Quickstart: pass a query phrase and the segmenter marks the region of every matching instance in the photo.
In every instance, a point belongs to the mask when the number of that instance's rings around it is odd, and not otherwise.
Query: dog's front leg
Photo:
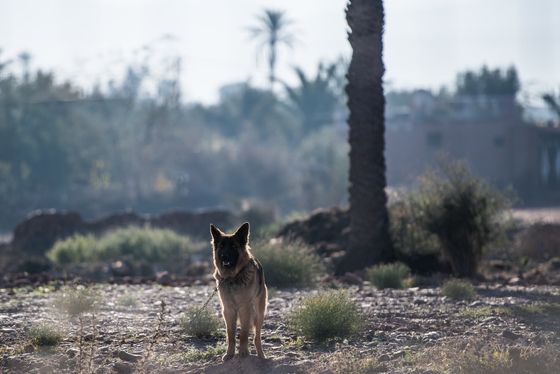
[[[224,308],[223,312],[223,316],[226,326],[226,330],[227,350],[226,354],[222,358],[222,360],[225,361],[229,360],[234,357],[236,339],[235,332],[236,334],[237,320],[237,315],[236,311],[231,308]]]
[[[248,338],[252,316],[252,307],[249,305],[241,309],[239,313],[240,325],[241,332],[240,333],[240,339],[239,354],[240,358],[245,358],[249,355],[248,344]]]

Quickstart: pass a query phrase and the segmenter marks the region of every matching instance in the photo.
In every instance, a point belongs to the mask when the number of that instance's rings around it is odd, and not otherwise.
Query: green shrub
[[[371,267],[366,270],[369,281],[378,289],[392,288],[395,289],[401,289],[405,288],[403,280],[410,276],[410,269],[407,265],[400,263],[393,263],[391,264],[382,264]]]
[[[476,298],[477,294],[470,282],[454,278],[445,282],[442,287],[442,293],[451,300],[455,300]]]
[[[76,287],[64,287],[58,292],[54,299],[54,307],[60,310],[71,317],[79,317],[87,313],[93,313],[100,309],[102,298],[101,293],[97,290],[81,286]]]
[[[61,265],[66,265],[71,263],[86,262],[94,261],[96,258],[96,249],[97,241],[94,235],[89,234],[85,236],[80,234],[76,234],[63,240],[57,241],[54,245],[46,254],[46,256],[55,262]]]
[[[42,324],[35,325],[31,328],[28,334],[32,344],[38,347],[52,346],[56,346],[62,341],[63,337],[61,330],[57,327],[51,324],[41,323]]]
[[[201,308],[196,306],[192,306],[187,309],[181,318],[180,323],[181,330],[185,332],[188,335],[196,337],[203,337],[216,335],[220,326],[220,319],[209,307]]]
[[[442,164],[436,172],[428,172],[421,178],[419,187],[410,193],[407,199],[411,210],[415,226],[421,228],[418,237],[429,239],[425,234],[433,234],[437,239],[444,255],[449,261],[455,275],[459,277],[471,277],[476,274],[481,257],[489,245],[505,238],[505,227],[502,213],[511,206],[514,198],[500,192],[483,179],[472,176],[464,162],[456,161]]]
[[[252,251],[255,256],[262,264],[264,269],[265,279],[267,286],[279,288],[304,287],[309,287],[314,284],[316,277],[324,273],[325,268],[319,256],[315,254],[311,248],[300,241],[290,241],[292,242],[280,243],[264,242],[258,243]]]
[[[138,261],[142,260],[151,263],[158,263],[169,270],[174,271],[184,266],[184,260],[188,260],[192,253],[203,248],[204,243],[194,243],[187,237],[181,236],[170,230],[154,229],[148,226],[140,227],[132,226],[127,228],[116,230],[98,239],[91,235],[85,236],[77,234],[63,241],[59,241],[47,252],[47,256],[56,262],[62,265],[74,262],[95,262],[116,261],[125,257]]]
[[[365,317],[359,308],[349,297],[348,293],[340,290],[331,290],[327,291],[322,291],[317,294],[308,296],[295,305],[291,312],[287,315],[287,326],[290,331],[297,335],[319,343],[327,341],[348,338],[362,332],[365,327]]]

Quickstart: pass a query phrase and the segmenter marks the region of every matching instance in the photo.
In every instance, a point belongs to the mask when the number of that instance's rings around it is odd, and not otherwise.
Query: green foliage
[[[87,235],[75,234],[67,239],[57,241],[52,248],[46,254],[46,256],[55,262],[61,265],[66,265],[72,263],[86,262],[95,261],[96,253],[97,240],[94,235]]]
[[[458,75],[457,82],[457,94],[467,96],[490,95],[508,96],[515,97],[520,88],[520,84],[517,72],[514,66],[510,67],[504,72],[498,68],[491,70],[484,66],[479,72],[468,71]]]
[[[505,238],[506,221],[504,219],[504,211],[511,206],[514,198],[499,191],[483,179],[471,175],[464,162],[455,161],[441,164],[440,168],[441,176],[434,172],[428,172],[421,177],[419,187],[408,195],[406,204],[409,204],[412,226],[403,229],[404,222],[396,222],[394,229],[404,231],[408,236],[399,245],[410,243],[417,237],[421,239],[419,243],[422,247],[436,238],[443,253],[450,262],[455,275],[461,277],[470,277],[476,274],[479,261],[488,246]]]
[[[312,249],[301,241],[291,241],[286,243],[274,242],[261,242],[254,245],[252,251],[255,256],[263,265],[266,283],[268,287],[285,288],[297,287],[295,288],[308,287],[313,285],[317,277],[324,273],[325,269],[319,256],[314,253]]]
[[[224,343],[219,343],[215,346],[205,346],[204,349],[195,349],[197,348],[190,349],[185,353],[180,356],[184,361],[189,362],[204,361],[208,361],[216,357],[221,357],[226,351],[227,347]]]
[[[67,286],[58,291],[53,301],[53,306],[61,311],[71,317],[80,317],[86,314],[96,312],[100,308],[102,300],[102,295],[98,290],[91,288],[81,286],[75,287],[71,287]]]
[[[349,297],[348,293],[340,290],[329,290],[310,295],[297,303],[287,317],[287,326],[289,330],[298,335],[310,340],[321,343],[330,340],[337,340],[349,338],[363,332],[365,325],[365,318],[358,306]]]
[[[60,329],[54,325],[45,323],[40,323],[42,324],[35,325],[29,330],[28,335],[31,340],[31,343],[37,347],[54,346],[58,345],[63,339],[63,335]]]
[[[192,306],[187,309],[181,318],[180,323],[181,330],[187,334],[198,338],[202,337],[213,336],[217,334],[221,323],[219,318],[209,307],[201,308],[196,306]]]
[[[376,265],[367,269],[366,270],[367,276],[370,282],[378,289],[392,288],[395,289],[403,289],[405,286],[403,281],[410,276],[410,269],[407,265],[400,263],[393,263],[391,264],[384,264]]]
[[[115,261],[127,257],[137,261],[141,260],[151,263],[157,263],[174,270],[183,265],[183,260],[187,260],[193,252],[202,248],[203,243],[194,243],[187,237],[181,236],[170,230],[155,229],[148,226],[142,227],[132,226],[125,229],[118,229],[98,239],[91,235],[85,236],[77,234],[62,241],[58,241],[46,254],[52,260],[62,265],[74,262],[84,262]]]
[[[473,287],[471,283],[467,281],[454,278],[445,282],[442,287],[442,291],[445,296],[452,300],[469,299],[476,298],[477,294]]]

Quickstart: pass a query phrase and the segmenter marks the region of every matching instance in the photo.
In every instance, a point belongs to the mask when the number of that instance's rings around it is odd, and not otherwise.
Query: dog
[[[233,235],[226,235],[212,224],[210,225],[215,269],[214,276],[216,280],[223,318],[226,326],[227,352],[222,358],[225,362],[234,356],[236,340],[237,321],[239,321],[241,331],[240,335],[239,358],[245,358],[249,355],[248,342],[249,328],[254,327],[254,342],[258,357],[265,358],[262,346],[261,331],[266,311],[268,297],[263,268],[260,262],[251,254],[249,244],[249,222],[244,222]]]

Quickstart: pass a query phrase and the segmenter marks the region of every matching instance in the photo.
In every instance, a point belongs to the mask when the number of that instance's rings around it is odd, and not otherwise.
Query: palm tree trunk
[[[342,274],[347,271],[361,269],[379,262],[392,260],[393,250],[390,238],[387,205],[384,148],[385,120],[384,116],[385,102],[382,83],[384,68],[382,57],[382,39],[384,16],[382,0],[351,0],[348,5],[346,13],[348,23],[351,29],[349,40],[353,50],[352,58],[347,77],[348,81],[346,88],[350,113],[349,119],[350,167],[350,245],[337,267],[337,273]]]

